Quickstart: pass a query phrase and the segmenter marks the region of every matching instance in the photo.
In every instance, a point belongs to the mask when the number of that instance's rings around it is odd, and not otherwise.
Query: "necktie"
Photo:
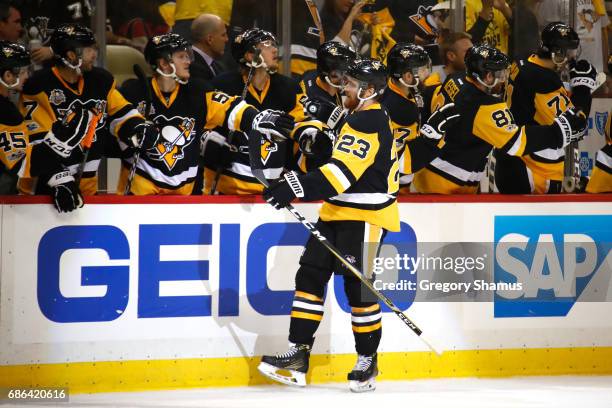
[[[222,68],[221,65],[217,62],[213,60],[211,64],[211,68],[215,76],[221,73],[222,72]]]

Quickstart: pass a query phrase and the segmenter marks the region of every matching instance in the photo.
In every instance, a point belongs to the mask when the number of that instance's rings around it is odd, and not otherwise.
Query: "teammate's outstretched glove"
[[[252,129],[261,132],[267,140],[274,142],[286,140],[293,129],[295,122],[291,116],[281,111],[268,109],[269,110],[264,110],[258,113],[253,120]]]
[[[94,116],[92,112],[82,106],[76,106],[66,114],[64,118],[53,123],[51,130],[46,135],[43,142],[48,145],[55,153],[64,158],[69,157],[73,149],[78,146],[86,135],[90,123]]]
[[[587,61],[583,59],[576,61],[572,61],[570,64],[570,85],[573,89],[578,86],[586,86],[590,91],[594,91],[598,87],[597,76],[597,72],[594,66]]]
[[[300,198],[304,197],[304,190],[299,180],[297,173],[293,171],[284,174],[283,178],[264,189],[263,194],[263,198],[276,209],[279,210],[286,207],[296,198]]]
[[[301,151],[308,157],[316,157],[320,158],[331,157],[336,137],[334,132],[330,130],[324,130],[322,131],[314,127],[309,127],[302,131],[299,137],[298,142]]]
[[[580,141],[584,137],[587,128],[588,120],[585,114],[581,111],[576,111],[570,108],[554,120],[559,129],[559,132],[562,142],[561,148],[568,145],[572,142]]]
[[[460,116],[455,107],[454,103],[450,103],[443,106],[432,114],[426,123],[421,127],[420,132],[421,135],[430,139],[439,140],[445,135],[446,130],[451,127],[459,121]]]
[[[128,140],[128,144],[132,147],[136,149],[141,149],[141,151],[146,151],[156,146],[159,139],[159,130],[155,124],[151,122],[147,121],[134,126],[134,133]]]
[[[331,129],[335,130],[345,117],[347,115],[347,111],[341,107],[327,101],[314,99],[308,99],[304,104],[306,114],[310,117],[326,124]]]
[[[73,177],[68,170],[66,170],[52,176],[47,183],[53,190],[52,195],[55,207],[59,213],[70,212],[78,208],[83,207],[84,203],[80,190]]]

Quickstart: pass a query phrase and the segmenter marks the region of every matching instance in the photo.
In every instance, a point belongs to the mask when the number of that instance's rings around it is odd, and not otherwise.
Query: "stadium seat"
[[[137,50],[131,47],[123,45],[107,45],[107,68],[114,76],[118,88],[125,80],[136,77],[133,71],[133,64],[139,64],[147,75],[151,75],[151,70],[149,66],[146,62],[143,54]]]

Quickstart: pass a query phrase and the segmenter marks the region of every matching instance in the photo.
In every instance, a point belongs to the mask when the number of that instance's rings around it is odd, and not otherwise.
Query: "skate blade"
[[[358,393],[373,391],[377,388],[376,387],[375,377],[373,377],[363,382],[353,380],[349,381],[349,387],[351,391],[351,392]]]
[[[291,370],[286,370],[280,369],[271,365],[267,363],[261,362],[258,367],[258,370],[265,376],[273,380],[286,385],[297,387],[305,387],[306,385],[305,374],[297,371]],[[286,376],[279,373],[281,371],[287,372],[292,376]]]

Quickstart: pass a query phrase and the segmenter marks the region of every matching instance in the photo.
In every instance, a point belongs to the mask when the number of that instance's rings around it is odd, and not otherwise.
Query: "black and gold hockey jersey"
[[[550,125],[559,116],[568,109],[574,107],[569,94],[563,85],[558,73],[546,67],[538,56],[533,55],[526,60],[520,60],[512,64],[506,100],[514,117],[519,125]],[[563,181],[564,153],[564,148],[547,148],[522,157],[526,165],[534,172],[550,180]]]
[[[16,174],[21,168],[27,153],[29,142],[28,131],[23,120],[23,117],[14,104],[6,97],[0,95],[0,161],[6,170],[14,174]]]
[[[609,112],[605,130],[606,136],[606,145],[596,153],[596,160],[591,177],[586,187],[586,192],[591,193],[608,193],[612,192],[612,111]]]
[[[260,92],[250,83],[245,101],[259,110],[271,109],[283,111],[290,115],[298,122],[305,120],[302,100],[304,96],[298,83],[292,79],[279,74],[272,74]],[[231,153],[231,165],[223,170],[217,185],[217,191],[222,194],[259,194],[263,191],[263,187],[252,174],[250,166],[247,135],[241,132],[235,132],[232,139],[232,145],[236,147],[235,151]],[[263,140],[261,148],[261,155],[265,174],[268,179],[277,179],[293,160],[293,149],[295,144],[292,140],[276,143]],[[214,88],[229,95],[241,95],[247,78],[237,71],[222,74],[214,78],[212,82]],[[209,160],[205,153],[204,188],[205,195],[209,193],[216,173],[216,168],[207,164],[215,160]]]
[[[363,221],[393,231],[399,231],[399,212],[397,204],[397,196],[399,188],[399,165],[397,159],[397,151],[388,115],[379,103],[374,103],[363,110],[350,114],[341,128],[330,161],[316,170],[299,177],[306,191],[305,200],[326,199],[320,210],[320,219],[324,221]]]
[[[157,126],[160,131],[160,137],[156,146],[150,151],[141,154],[135,173],[151,182],[156,187],[169,190],[175,194],[191,194],[190,188],[184,191],[180,188],[193,182],[197,175],[200,153],[200,140],[204,130],[219,127],[240,130],[248,130],[257,111],[251,106],[234,96],[215,91],[203,82],[192,81],[186,85],[177,84],[173,92],[166,94],[162,93],[155,78],[150,78],[148,82],[153,98],[149,117]],[[120,90],[126,98],[144,112],[145,97],[141,83],[137,80],[128,80]],[[123,172],[118,189],[122,192],[127,178],[127,171]],[[132,158],[126,158],[123,163],[126,170],[131,164]],[[134,194],[154,194],[155,191],[146,192],[135,189]],[[121,149],[128,149],[127,145],[121,143]]]
[[[436,88],[433,93],[430,105],[431,112],[434,112],[446,104],[454,102],[461,88],[465,83],[466,73],[462,71],[453,73],[447,76],[441,85]]]
[[[23,178],[29,178],[45,174],[51,175],[63,170],[57,155],[43,143],[29,144],[29,133],[25,123],[23,117],[15,105],[6,97],[0,95],[0,161],[6,170],[11,173]]]
[[[20,100],[20,109],[24,117],[30,136],[30,143],[38,143],[51,128],[54,122],[61,119],[76,105],[81,105],[100,115],[100,119],[97,125],[94,141],[89,151],[82,176],[80,188],[84,195],[94,195],[97,190],[97,173],[105,142],[103,138],[108,136],[107,126],[113,136],[123,135],[127,137],[133,133],[134,126],[143,122],[143,118],[137,111],[115,88],[115,81],[109,72],[98,67],[83,73],[76,84],[69,84],[61,76],[55,66],[35,72],[25,85]],[[73,150],[70,156],[62,161],[73,174],[77,173],[84,157],[84,149],[80,147]],[[24,177],[19,182],[20,193],[31,194],[36,191],[35,181]]]
[[[339,92],[334,96],[330,95],[324,88],[322,80],[318,77],[317,71],[310,71],[305,73],[299,84],[303,94],[305,94],[309,99],[326,101],[338,106],[342,106],[342,100]]]
[[[400,176],[399,180],[400,192],[407,193],[415,171],[413,166],[418,166],[418,160],[419,154],[417,145],[409,146],[409,143],[417,138],[419,130],[420,113],[415,99],[407,96],[389,79],[388,85],[380,101],[381,105],[385,108],[390,117],[392,129],[399,159],[399,168]]]
[[[461,119],[446,132],[445,143],[434,160],[430,164],[415,175],[413,184],[419,193],[440,193],[444,194],[475,193],[484,174],[487,158],[493,147],[508,155],[521,156],[549,146],[561,145],[561,138],[556,124],[549,126],[517,126],[507,103],[478,89],[473,80],[466,77],[466,83],[460,89],[455,99],[455,104]]]

